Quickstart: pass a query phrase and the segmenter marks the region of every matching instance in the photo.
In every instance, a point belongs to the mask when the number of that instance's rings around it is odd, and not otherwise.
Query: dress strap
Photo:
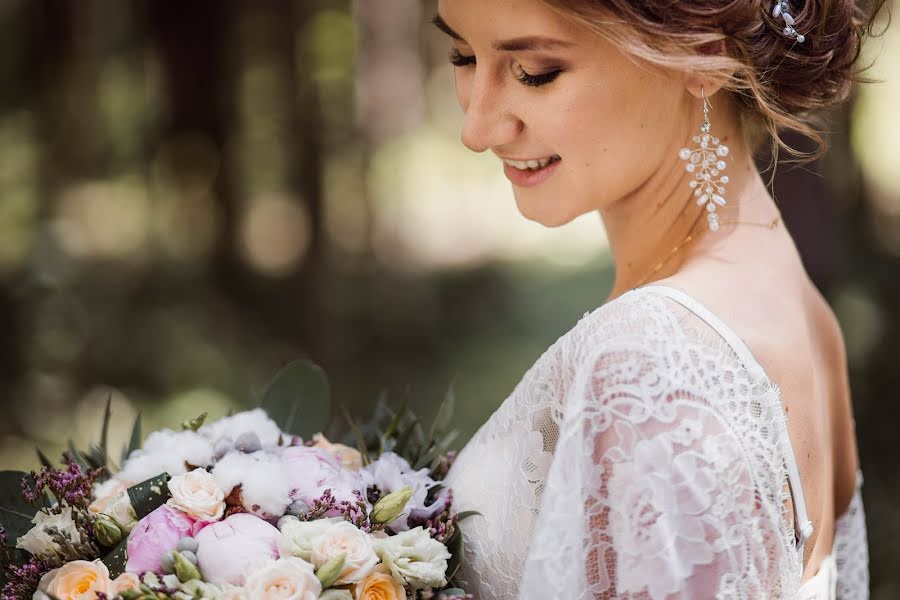
[[[733,350],[742,364],[757,376],[772,383],[778,392],[780,416],[785,425],[785,435],[787,446],[785,460],[795,512],[794,526],[796,539],[802,559],[805,542],[811,537],[814,527],[808,517],[797,463],[786,425],[786,417],[780,399],[780,389],[767,375],[761,364],[757,361],[748,347],[732,329],[703,304],[681,290],[663,284],[652,284],[635,289],[646,289],[668,297],[682,305],[704,321],[718,333]]]

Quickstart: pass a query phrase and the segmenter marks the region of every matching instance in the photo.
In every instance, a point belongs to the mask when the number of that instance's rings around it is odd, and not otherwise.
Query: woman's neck
[[[693,175],[686,172],[676,150],[642,186],[615,204],[599,211],[605,227],[615,266],[615,283],[608,299],[612,299],[631,289],[675,274],[692,258],[714,252],[731,236],[740,231],[740,226],[729,225],[733,222],[768,222],[778,215],[778,211],[748,151],[734,133],[722,136],[722,143],[732,147],[725,174],[729,177],[724,196],[728,204],[716,208],[722,227],[716,233],[709,230],[705,206],[698,206],[689,183]],[[691,235],[690,243],[684,242]]]

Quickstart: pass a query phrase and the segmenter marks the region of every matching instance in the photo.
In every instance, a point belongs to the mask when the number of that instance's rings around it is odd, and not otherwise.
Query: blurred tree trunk
[[[232,56],[228,46],[228,34],[234,9],[231,2],[216,0],[194,0],[187,2],[172,0],[139,0],[141,12],[147,16],[150,43],[158,51],[165,104],[163,121],[158,132],[157,146],[182,135],[199,135],[211,142],[221,161],[213,191],[218,207],[220,230],[213,266],[216,283],[229,295],[236,295],[240,264],[234,245],[238,222],[235,185],[227,144],[234,119],[234,69],[229,60]]]

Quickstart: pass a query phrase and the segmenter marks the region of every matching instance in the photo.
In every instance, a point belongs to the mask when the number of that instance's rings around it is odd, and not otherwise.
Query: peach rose
[[[403,586],[379,565],[360,583],[355,586],[354,598],[357,600],[405,600],[406,596]]]
[[[120,575],[114,580],[112,582],[113,594],[116,595],[120,594],[125,591],[132,590],[140,590],[141,581],[137,574],[126,572]]]
[[[59,600],[95,600],[100,592],[109,596],[113,595],[113,585],[107,568],[100,559],[93,561],[78,560],[67,563],[55,571],[51,578],[47,583],[46,591],[48,595]]]
[[[222,518],[226,506],[224,501],[225,493],[219,486],[215,477],[203,468],[198,468],[186,474],[172,477],[168,483],[168,487],[172,497],[166,503],[180,510],[191,517],[203,522],[217,521]]]
[[[315,574],[312,565],[302,559],[294,557],[289,557],[254,565],[247,576],[244,591],[247,597],[256,600],[316,600],[322,592],[322,586]]]
[[[324,450],[336,456],[344,467],[353,471],[359,471],[362,467],[362,458],[361,453],[357,450],[342,444],[329,442],[321,433],[317,433],[312,436],[313,447]]]
[[[95,487],[95,500],[89,507],[89,511],[95,514],[105,514],[112,518],[122,527],[124,532],[128,533],[137,524],[138,520],[126,489],[134,484],[113,478]]]
[[[364,578],[379,561],[375,553],[372,540],[368,534],[346,520],[333,525],[312,541],[312,550],[311,554],[312,562],[316,568],[320,568],[326,563],[342,554],[345,558],[344,566],[335,584],[338,585],[358,582]]]

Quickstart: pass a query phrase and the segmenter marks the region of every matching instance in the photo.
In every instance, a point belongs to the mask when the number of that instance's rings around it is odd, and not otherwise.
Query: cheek
[[[667,149],[674,143],[672,129],[675,117],[664,106],[674,106],[675,99],[668,100],[666,90],[657,88],[656,82],[640,80],[625,85],[607,86],[590,86],[582,92],[573,95],[556,117],[554,126],[558,132],[557,151],[563,157],[573,190],[574,211],[585,211],[608,206],[639,187],[662,161]]]
[[[470,86],[471,75],[467,73],[465,69],[453,68],[456,94],[459,105],[465,113],[468,108],[470,93]]]

